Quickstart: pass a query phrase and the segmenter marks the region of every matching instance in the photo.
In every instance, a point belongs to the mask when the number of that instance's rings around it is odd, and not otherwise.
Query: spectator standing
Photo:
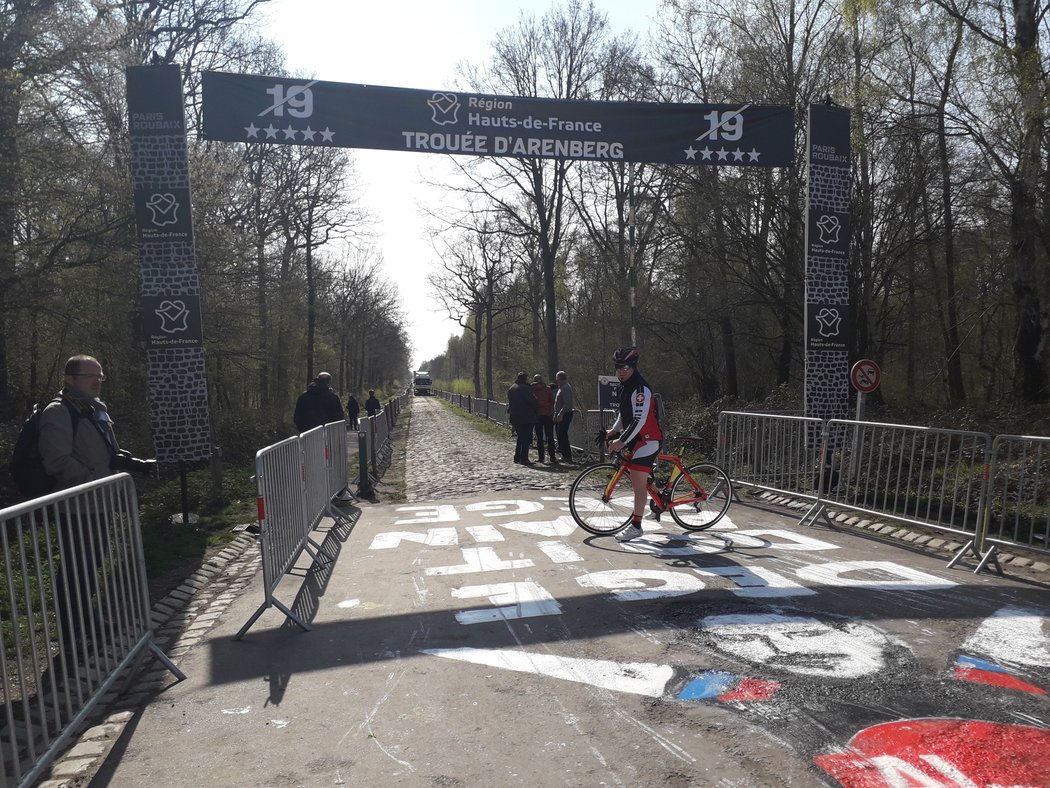
[[[105,477],[120,471],[133,471],[152,473],[156,465],[155,461],[139,460],[120,448],[106,404],[98,398],[106,377],[98,360],[88,355],[76,355],[67,360],[64,372],[64,387],[40,415],[39,449],[45,470],[55,478],[58,490]]]
[[[378,399],[376,398],[374,389],[369,389],[369,397],[366,399],[365,404],[366,412],[369,417],[375,416],[381,409],[381,405]]]
[[[545,383],[540,374],[534,374],[531,388],[536,399],[536,411],[537,421],[535,427],[536,442],[539,462],[544,462],[545,452],[544,444],[546,439],[546,447],[552,464],[557,464],[555,450],[553,420],[554,397],[552,391]]]
[[[565,371],[557,371],[556,378],[557,392],[555,396],[553,419],[557,433],[558,449],[564,461],[573,462],[572,449],[569,439],[569,430],[573,417],[573,392]]]
[[[342,405],[337,396],[331,389],[331,374],[322,371],[299,397],[296,404],[293,419],[297,430],[301,433],[330,422],[341,421],[345,418]]]
[[[360,406],[354,394],[350,394],[348,398],[346,406],[347,418],[350,429],[356,431],[358,428],[358,419],[360,411]]]
[[[536,410],[536,397],[527,382],[527,376],[525,372],[520,372],[517,376],[515,384],[510,387],[507,395],[509,419],[517,438],[514,458],[514,462],[528,466],[533,464],[528,457],[532,436],[533,428],[537,421]]]
[[[67,361],[64,371],[64,386],[57,397],[41,412],[38,445],[44,468],[55,480],[59,489],[71,487],[108,476],[119,471],[132,471],[152,474],[156,466],[155,460],[140,460],[120,448],[107,407],[99,398],[106,377],[99,362],[90,355],[75,355]],[[58,517],[60,565],[54,573],[56,614],[66,653],[75,658],[80,654],[85,625],[98,633],[97,597],[106,582],[98,577],[116,557],[109,557],[109,531],[91,512],[82,512],[76,518]]]

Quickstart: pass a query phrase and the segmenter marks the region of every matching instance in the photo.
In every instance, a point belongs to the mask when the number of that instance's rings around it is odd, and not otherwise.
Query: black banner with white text
[[[590,101],[513,97],[362,85],[204,71],[202,78],[203,106],[202,139],[235,142],[313,145],[466,155],[731,166],[791,166],[794,156],[794,115],[791,107],[751,104],[742,105]]]

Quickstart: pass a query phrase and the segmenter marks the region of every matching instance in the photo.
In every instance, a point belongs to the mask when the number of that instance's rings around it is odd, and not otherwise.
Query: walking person
[[[554,400],[553,393],[544,381],[540,374],[534,374],[531,388],[536,399],[536,411],[537,421],[535,427],[536,442],[539,462],[544,462],[545,452],[544,440],[546,437],[546,446],[551,465],[558,463],[555,451],[553,418]]]
[[[357,431],[358,427],[358,419],[360,411],[360,405],[354,394],[350,394],[347,401],[346,407],[348,424],[351,431]]]
[[[331,374],[321,371],[297,400],[293,416],[293,421],[298,432],[302,433],[327,423],[344,420],[345,416],[342,405],[335,392],[331,390]]]
[[[536,397],[527,382],[527,376],[525,372],[520,372],[517,376],[515,383],[509,388],[507,395],[509,420],[516,435],[514,462],[528,466],[533,464],[529,459],[529,450],[531,443],[534,426],[537,422],[536,409]]]
[[[572,449],[569,439],[569,428],[573,419],[573,392],[565,371],[558,371],[555,380],[557,388],[554,401],[553,420],[556,428],[558,449],[564,461],[573,462]]]
[[[374,389],[369,389],[369,397],[366,399],[365,404],[366,412],[368,417],[375,416],[381,409],[381,405],[378,399],[376,398]]]
[[[658,422],[656,405],[652,390],[638,370],[639,352],[634,346],[616,350],[613,355],[616,376],[620,384],[619,409],[617,419],[607,433],[610,451],[628,450],[624,453],[624,464],[629,471],[634,497],[634,502],[631,524],[615,537],[620,541],[629,541],[642,535],[641,521],[644,513],[647,496],[647,480],[661,445],[662,433]]]

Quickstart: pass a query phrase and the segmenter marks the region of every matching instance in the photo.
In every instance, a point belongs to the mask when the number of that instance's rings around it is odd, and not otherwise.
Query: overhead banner
[[[212,454],[198,274],[195,259],[185,124],[180,70],[177,65],[129,67],[126,71],[131,151],[131,169],[142,286],[143,324],[151,392],[151,421],[156,459],[161,462],[205,461]]]
[[[830,105],[813,104],[809,113],[809,142],[807,175],[808,203],[805,242],[806,315],[805,416],[823,419],[848,417],[849,389],[849,368],[848,359],[850,330],[848,281],[850,158],[850,110]]]
[[[589,101],[515,97],[364,85],[217,72],[202,73],[202,139],[216,141],[327,146],[482,156],[754,167],[791,166],[794,153],[794,113],[790,106]]]

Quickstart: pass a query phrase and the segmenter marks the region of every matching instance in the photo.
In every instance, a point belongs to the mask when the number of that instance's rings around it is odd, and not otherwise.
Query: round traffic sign
[[[875,361],[868,359],[862,359],[854,364],[850,373],[850,379],[851,383],[856,390],[862,393],[870,393],[876,390],[880,384],[881,376],[881,370]]]

